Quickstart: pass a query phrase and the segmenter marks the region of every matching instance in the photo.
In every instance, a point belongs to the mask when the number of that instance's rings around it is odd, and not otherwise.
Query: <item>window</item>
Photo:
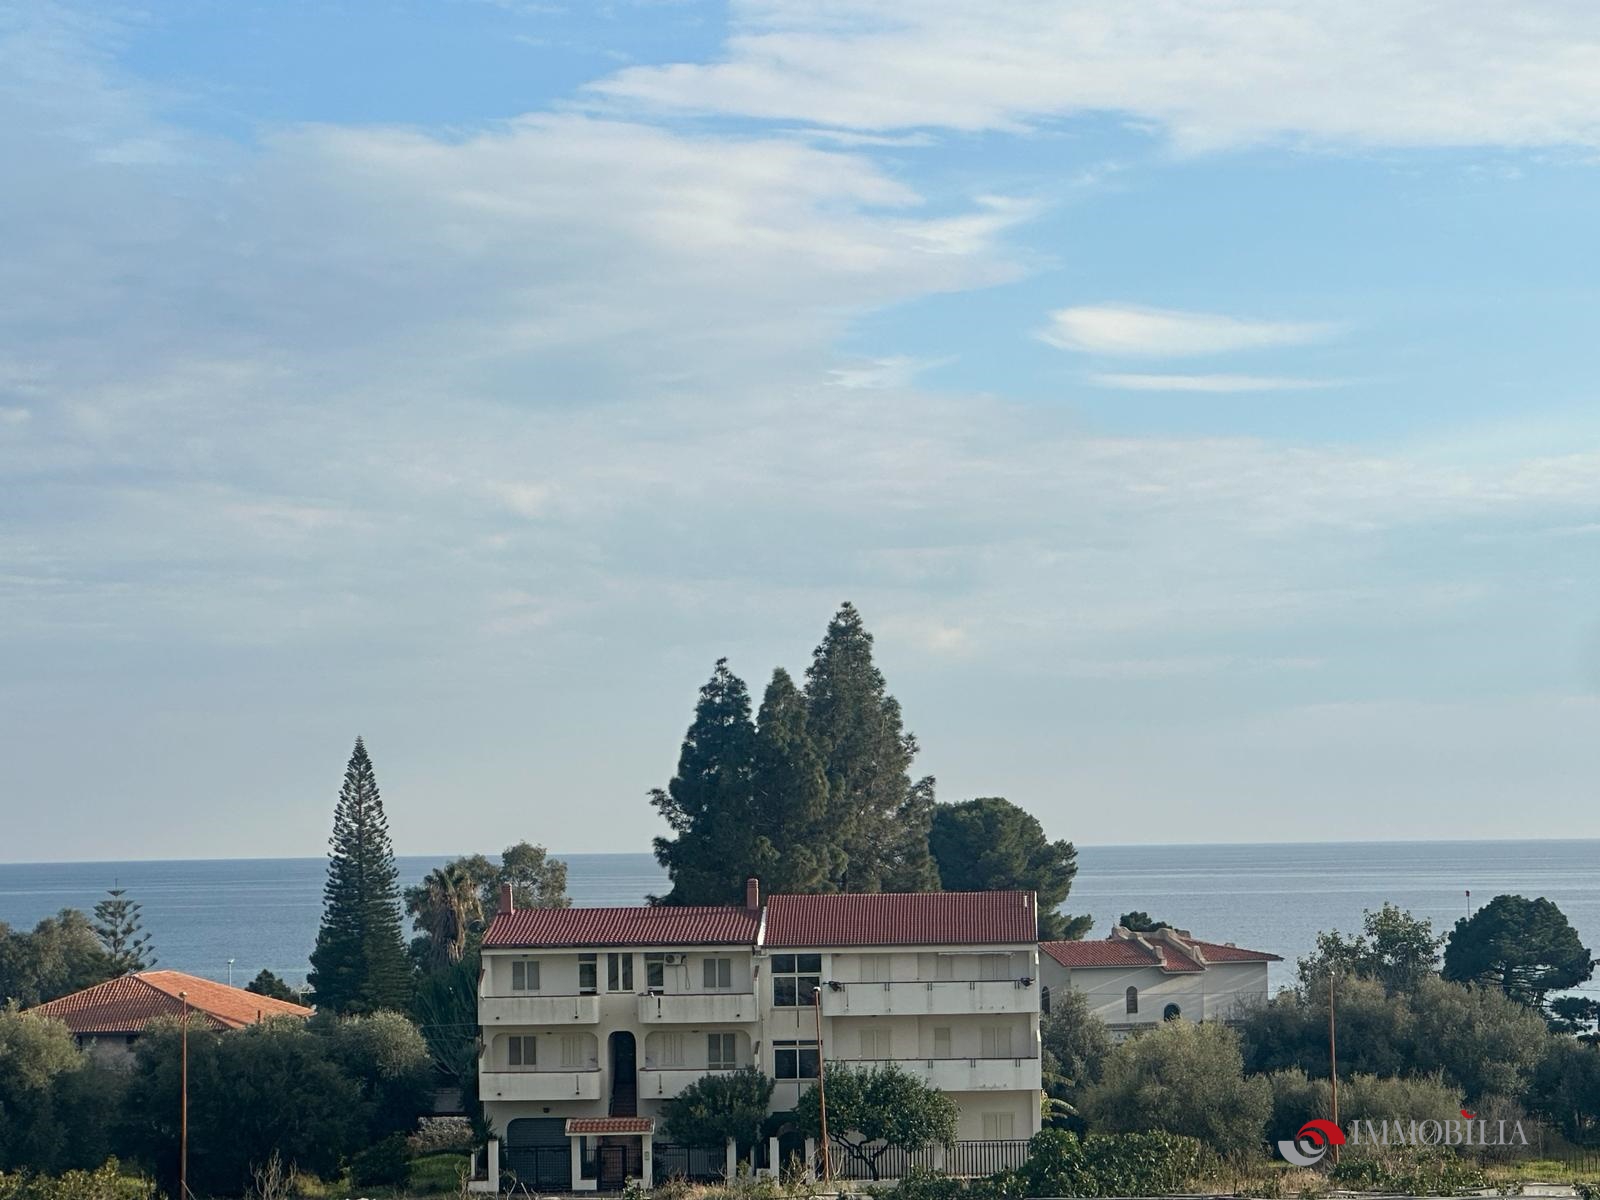
[[[889,982],[892,978],[892,956],[885,954],[860,955],[859,979],[865,982]]]
[[[597,990],[597,955],[593,953],[579,954],[579,991],[583,994],[594,994]]]
[[[987,1058],[1008,1058],[1013,1056],[1012,1045],[1012,1028],[1006,1024],[1001,1026],[986,1026],[981,1031],[981,1056]]]
[[[933,1057],[937,1059],[947,1059],[952,1057],[952,1048],[951,1029],[947,1027],[936,1027],[933,1031]]]
[[[585,1035],[575,1034],[563,1034],[560,1041],[561,1051],[561,1066],[565,1069],[583,1069],[587,1064],[586,1044],[588,1040]]]
[[[982,1135],[985,1140],[1012,1140],[1014,1136],[1014,1114],[1005,1112],[987,1112],[982,1115]]]
[[[659,1045],[660,1049],[660,1066],[667,1068],[683,1067],[684,1063],[684,1035],[680,1033],[665,1033],[660,1035]]]
[[[737,1068],[737,1036],[733,1033],[713,1033],[708,1035],[708,1059],[707,1064],[709,1070],[731,1070]]]
[[[979,956],[978,965],[979,969],[978,978],[982,980],[1003,980],[1011,977],[1010,966],[1010,956],[1005,954],[987,954]]]
[[[819,954],[775,955],[773,959],[773,1004],[777,1007],[810,1006],[813,1002],[813,994],[820,986],[821,958]]]
[[[869,1026],[859,1030],[860,1059],[870,1061],[888,1059],[892,1057],[889,1030],[881,1027]]]
[[[731,958],[705,958],[703,962],[703,985],[706,990],[731,989]]]
[[[946,981],[955,980],[955,957],[951,955],[935,955],[935,980]]]
[[[1125,1010],[1127,1014],[1137,1014],[1139,1010],[1138,1007],[1138,992],[1136,987],[1131,986],[1126,989],[1125,996]]]
[[[645,958],[646,990],[657,991],[665,991],[664,981],[665,955],[661,953],[646,953]]]
[[[525,1069],[534,1068],[537,1064],[537,1038],[531,1035],[513,1035],[508,1038],[508,1062],[510,1067]]]
[[[633,991],[633,955],[626,953],[608,953],[607,958],[607,983],[608,991]]]
[[[1181,1010],[1179,1005],[1175,1004],[1167,1004],[1163,1012],[1163,1020],[1168,1022],[1178,1020],[1181,1016]]]
[[[538,960],[516,960],[511,965],[511,989],[515,992],[539,991],[540,987],[540,964]]]
[[[816,1041],[775,1041],[774,1046],[774,1057],[775,1077],[779,1079],[813,1079],[819,1076],[819,1056]]]

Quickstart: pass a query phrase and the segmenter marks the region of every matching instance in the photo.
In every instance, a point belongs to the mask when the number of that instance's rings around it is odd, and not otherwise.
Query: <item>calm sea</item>
[[[1309,950],[1319,929],[1357,929],[1363,909],[1391,901],[1448,929],[1466,910],[1468,888],[1476,906],[1503,892],[1547,897],[1557,902],[1592,949],[1600,944],[1600,841],[1541,841],[1080,847],[1078,879],[1066,909],[1093,914],[1101,937],[1120,913],[1139,908],[1206,938],[1279,953],[1287,961],[1275,968],[1274,985],[1291,982],[1294,960]],[[296,985],[304,979],[320,916],[324,858],[0,865],[0,922],[23,928],[64,907],[90,908],[115,883],[140,902],[161,965],[220,980],[244,982],[265,966]],[[579,905],[632,905],[666,888],[663,874],[649,854],[568,854],[570,893]],[[400,858],[402,882],[409,885],[447,859],[443,856]]]

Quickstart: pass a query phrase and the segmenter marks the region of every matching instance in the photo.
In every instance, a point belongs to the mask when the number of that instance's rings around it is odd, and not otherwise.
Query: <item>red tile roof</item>
[[[613,908],[521,909],[497,914],[482,942],[487,948],[629,946],[754,945],[760,915],[753,910],[731,906],[675,907],[639,907]]]
[[[769,947],[834,947],[857,946],[1010,944],[1032,943],[1038,938],[1034,893],[1021,891],[992,892],[900,893],[836,895],[773,895],[768,899],[765,945]]]
[[[565,1127],[566,1135],[583,1134],[594,1135],[617,1134],[653,1134],[655,1129],[655,1119],[646,1117],[596,1117],[592,1118],[568,1118]]]
[[[1168,973],[1197,973],[1206,969],[1180,951],[1151,937],[1149,948],[1134,939],[1113,936],[1101,941],[1063,941],[1041,942],[1040,950],[1061,965],[1068,968],[1130,968],[1158,966]],[[1280,956],[1188,938],[1187,943],[1198,948],[1208,963],[1281,961]]]
[[[267,1017],[282,1016],[310,1017],[311,1009],[176,971],[160,970],[129,974],[34,1007],[28,1011],[62,1020],[75,1035],[139,1033],[157,1017],[182,1015],[184,1001],[178,994],[185,991],[191,1012],[200,1014],[213,1029],[234,1029]]]

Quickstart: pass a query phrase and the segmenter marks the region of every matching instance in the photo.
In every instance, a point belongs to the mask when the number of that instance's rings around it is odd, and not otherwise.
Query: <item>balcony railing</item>
[[[974,981],[906,981],[831,983],[823,986],[823,1014],[838,1016],[866,1016],[904,1014],[1025,1013],[1038,1011],[1039,991],[1035,981],[1007,980]]]
[[[599,996],[590,995],[484,995],[479,999],[479,1021],[483,1025],[547,1026],[569,1024],[597,1024],[600,1018]]]
[[[758,1016],[757,998],[753,992],[702,992],[700,993],[647,994],[638,996],[638,1018],[641,1023],[691,1023],[704,1024],[754,1022]]]
[[[505,1070],[484,1070],[480,1072],[480,1099],[487,1100],[528,1101],[598,1100],[601,1093],[601,1072],[597,1068],[577,1071]]]
[[[1041,1074],[1040,1059],[1035,1055],[1028,1056],[915,1059],[835,1059],[831,1061],[862,1069],[894,1065],[937,1090],[948,1092],[996,1090],[1037,1090],[1040,1086]]]

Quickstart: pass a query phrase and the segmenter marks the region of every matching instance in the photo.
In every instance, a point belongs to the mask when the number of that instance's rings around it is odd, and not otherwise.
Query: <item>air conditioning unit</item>
[[[681,966],[686,962],[686,955],[682,954],[665,954],[663,960],[666,965]]]

